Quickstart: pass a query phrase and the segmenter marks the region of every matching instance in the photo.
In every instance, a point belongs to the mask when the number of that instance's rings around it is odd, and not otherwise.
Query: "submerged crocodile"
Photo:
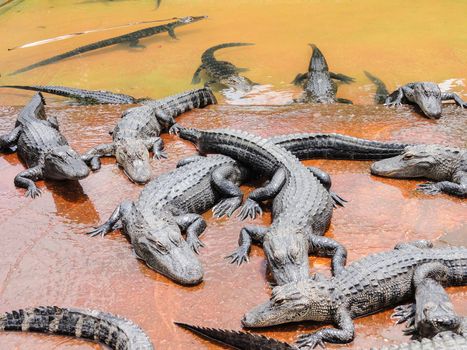
[[[353,78],[340,74],[330,72],[325,57],[315,45],[311,44],[310,45],[313,49],[312,56],[309,65],[308,73],[298,74],[293,82],[295,85],[304,86],[305,91],[301,97],[296,100],[296,102],[309,103],[317,103],[330,104],[338,102],[343,103],[353,103],[349,100],[336,97],[337,86],[333,79],[348,84],[354,81]]]
[[[90,165],[93,170],[98,170],[100,166],[100,158],[106,156],[114,156],[128,177],[136,183],[146,183],[151,177],[148,149],[153,151],[154,157],[158,159],[166,157],[162,140],[159,136],[163,128],[170,128],[175,122],[174,117],[194,108],[201,108],[218,102],[209,87],[193,90],[159,100],[149,101],[144,105],[126,110],[112,132],[113,143],[103,144],[95,147],[82,156],[83,160]]]
[[[426,178],[436,181],[418,185],[418,189],[429,194],[436,194],[442,192],[461,197],[467,197],[467,150],[440,146],[436,145],[417,145],[413,146],[408,146],[401,155],[375,162],[371,167],[371,173],[380,176],[396,178]]]
[[[111,349],[120,350],[153,350],[154,348],[150,339],[140,327],[131,321],[122,317],[99,311],[87,309],[67,308],[62,308],[54,306],[41,306],[37,307],[17,310],[0,314],[0,331],[13,331],[36,332],[72,336],[78,338],[93,340],[108,345]]]
[[[338,328],[323,328],[313,333],[301,335],[296,343],[300,348],[309,349],[325,342],[340,343],[347,343],[353,340],[355,331],[352,319],[358,317],[369,315],[384,309],[398,305],[414,295],[414,275],[421,270],[426,275],[434,273],[443,265],[448,270],[445,285],[462,285],[467,283],[467,247],[432,248],[432,243],[424,240],[415,242],[398,244],[394,250],[370,255],[351,264],[331,280],[317,274],[314,279],[302,280],[275,287],[270,300],[245,314],[242,323],[244,327],[266,327],[291,322],[312,321],[334,323]]]
[[[268,262],[276,283],[280,284],[309,278],[308,253],[332,256],[332,269],[335,274],[339,274],[345,265],[346,251],[344,247],[332,239],[322,236],[328,227],[332,213],[333,202],[329,193],[319,180],[308,171],[291,153],[267,140],[241,131],[223,130],[202,131],[202,130],[180,128],[176,130],[182,138],[194,143],[201,154],[207,152],[217,152],[230,156],[258,173],[273,178],[265,187],[259,188],[250,193],[239,213],[240,218],[254,217],[262,211],[259,202],[273,197],[273,221],[271,227],[257,226],[247,226],[241,230],[238,250],[230,256],[233,261],[246,261],[252,241],[262,242]]]
[[[413,82],[405,85],[399,88],[389,95],[385,101],[385,105],[392,106],[398,106],[409,103],[417,105],[426,116],[431,119],[438,119],[441,117],[442,109],[442,101],[449,100],[453,100],[458,105],[462,107],[467,107],[467,102],[464,102],[456,93],[442,93],[438,85],[431,82]]]
[[[84,53],[122,43],[128,43],[132,47],[144,47],[138,43],[140,39],[158,34],[166,31],[172,38],[176,39],[175,28],[207,18],[206,16],[187,16],[166,24],[150,27],[115,37],[99,41],[94,43],[79,47],[70,51],[49,58],[15,71],[8,75],[15,75],[21,73],[40,67],[60,61],[64,59],[79,55]]]
[[[99,90],[88,90],[59,86],[50,86],[32,85],[28,86],[22,85],[2,85],[0,88],[10,88],[35,91],[52,94],[75,99],[85,104],[133,104],[142,102],[147,99],[138,99],[128,95],[110,92],[111,91]]]
[[[14,129],[8,134],[0,137],[0,150],[5,150],[16,146],[19,157],[24,161],[28,169],[19,173],[14,180],[15,186],[27,189],[26,196],[30,196],[34,198],[40,195],[41,191],[36,187],[35,182],[41,179],[64,180],[79,180],[84,178],[89,174],[89,170],[85,163],[81,160],[80,155],[70,147],[66,139],[59,131],[58,122],[55,118],[46,117],[44,106],[45,102],[41,93],[36,93],[28,104],[23,108],[18,117]]]
[[[223,44],[217,45],[208,49],[202,54],[201,59],[202,64],[199,66],[195,72],[192,80],[192,84],[198,84],[201,80],[200,75],[203,70],[205,71],[209,78],[205,85],[208,85],[217,83],[244,92],[250,92],[254,83],[244,76],[239,75],[239,73],[247,70],[243,68],[238,68],[233,64],[227,61],[220,61],[215,58],[214,54],[217,50],[225,48],[243,46],[255,45],[251,43],[225,43]]]

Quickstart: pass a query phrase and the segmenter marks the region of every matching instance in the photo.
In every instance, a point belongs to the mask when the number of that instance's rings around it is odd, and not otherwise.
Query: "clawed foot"
[[[349,202],[334,192],[330,191],[330,193],[333,203],[333,207],[336,208],[339,206],[344,207],[345,203],[347,202]]]
[[[393,314],[391,315],[391,319],[396,320],[395,324],[398,324],[407,323],[407,327],[411,327],[414,324],[415,320],[415,305],[413,304],[406,304],[408,305],[403,305],[397,306],[394,310]]]
[[[248,251],[241,247],[239,247],[236,251],[228,256],[224,257],[227,259],[230,259],[230,263],[232,264],[237,263],[238,266],[245,262],[249,262]]]
[[[384,104],[385,106],[392,107],[398,107],[402,106],[402,103],[397,101],[391,101],[393,102],[388,102]]]
[[[304,334],[299,336],[296,342],[296,346],[297,345],[299,349],[314,349],[318,344],[321,348],[325,348],[325,346],[324,341],[323,341],[321,336],[315,333],[311,334]]]
[[[97,157],[95,157],[90,160],[90,166],[92,171],[96,171],[100,169],[101,167],[101,162],[99,158]]]
[[[237,216],[240,220],[244,220],[249,217],[250,218],[255,219],[257,215],[261,216],[263,212],[259,204],[253,200],[249,199],[247,199],[241,208],[240,211]]]
[[[437,194],[441,192],[441,190],[437,184],[432,182],[428,182],[426,183],[420,184],[417,186],[417,190],[423,192],[427,194],[431,194],[432,195]]]
[[[199,254],[199,249],[205,246],[199,239],[198,236],[194,235],[187,238],[187,242],[190,248],[197,254]]]
[[[228,217],[230,217],[236,209],[240,206],[241,202],[242,199],[238,197],[234,197],[230,198],[227,198],[222,200],[217,204],[213,207],[212,212],[213,210],[213,216],[216,218],[220,218],[225,215]]]
[[[169,134],[174,135],[178,135],[180,131],[182,128],[182,126],[180,124],[176,123],[172,125],[169,130]]]
[[[103,237],[109,232],[110,232],[111,228],[109,225],[105,224],[102,225],[97,227],[93,230],[87,233],[89,236],[94,237],[100,235]]]
[[[30,186],[32,187],[29,187],[25,194],[26,197],[30,197],[34,199],[35,198],[41,195],[41,190],[35,186]]]
[[[168,157],[167,153],[165,151],[161,150],[160,151],[154,152],[153,159],[158,160],[163,159],[167,159]]]

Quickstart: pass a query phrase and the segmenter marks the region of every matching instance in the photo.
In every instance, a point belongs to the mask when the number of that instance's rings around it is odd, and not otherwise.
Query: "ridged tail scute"
[[[183,323],[174,322],[176,325],[208,339],[226,345],[230,346],[236,349],[261,350],[286,350],[297,349],[296,347],[287,343],[263,336],[246,332],[211,328],[195,326]]]
[[[232,47],[247,46],[251,46],[255,44],[253,43],[252,43],[232,42],[234,43],[226,43],[217,45],[212,47],[208,49],[202,54],[201,59],[203,62],[207,60],[215,60],[214,55],[215,51],[226,48]]]

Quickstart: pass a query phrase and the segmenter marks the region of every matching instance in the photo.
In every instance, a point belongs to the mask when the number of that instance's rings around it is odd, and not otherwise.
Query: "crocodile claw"
[[[190,248],[197,254],[199,254],[199,249],[205,246],[199,239],[198,236],[194,235],[187,238],[187,242]]]
[[[154,152],[153,159],[159,160],[162,159],[167,159],[168,157],[167,153],[165,151],[161,150],[162,151]]]
[[[237,197],[232,197],[230,198],[226,198],[222,200],[212,208],[213,216],[216,218],[220,218],[225,215],[228,217],[230,217],[236,209],[240,206],[241,202],[241,198]]]
[[[230,259],[230,263],[232,264],[237,263],[238,267],[239,266],[243,263],[249,262],[248,252],[243,249],[241,248],[243,247],[239,247],[235,252],[225,257],[225,259]]]
[[[168,134],[174,135],[178,135],[180,131],[181,128],[182,130],[182,126],[180,124],[176,123],[174,124],[170,127],[170,128],[168,132],[170,133]]]
[[[333,202],[333,207],[336,208],[338,207],[336,206],[344,207],[346,202],[349,202],[343,198],[336,193],[331,191],[330,190],[330,195]]]
[[[35,186],[30,186],[32,187],[29,187],[25,194],[26,197],[30,197],[34,199],[35,198],[41,195],[41,190]]]
[[[436,183],[431,182],[427,182],[427,183],[420,184],[417,186],[417,190],[423,192],[427,194],[431,194],[432,195],[437,194],[441,192],[441,190]]]
[[[325,344],[323,340],[322,341],[322,337],[315,333],[311,333],[313,334],[304,334],[299,336],[296,342],[296,346],[297,345],[299,349],[314,349],[318,344],[321,348],[325,349]]]
[[[410,327],[412,322],[414,322],[415,311],[415,307],[414,304],[406,304],[408,305],[403,305],[397,306],[394,310],[393,314],[389,317],[396,320],[395,324],[399,324],[403,323],[408,322]]]
[[[261,216],[263,212],[259,204],[253,200],[248,198],[243,205],[240,210],[240,211],[237,216],[240,220],[245,220],[246,218],[250,218],[255,219],[257,215]]]
[[[87,233],[88,235],[92,237],[94,237],[100,235],[103,237],[109,232],[110,232],[111,228],[109,225],[105,224],[103,224],[99,226],[94,228],[95,229]]]

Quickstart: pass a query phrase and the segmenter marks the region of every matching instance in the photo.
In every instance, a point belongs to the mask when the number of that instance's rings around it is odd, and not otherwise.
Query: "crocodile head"
[[[67,145],[54,148],[45,154],[44,159],[44,165],[43,170],[44,174],[47,174],[47,178],[58,180],[79,180],[87,177],[90,171],[88,167],[81,158],[79,154]]]
[[[203,278],[203,268],[195,253],[182,236],[180,229],[171,215],[163,212],[143,214],[141,210],[133,203],[131,215],[127,216],[123,221],[125,231],[129,236],[136,254],[142,260],[152,269],[180,284],[185,285],[195,285],[200,283]]]
[[[203,19],[205,19],[209,17],[207,16],[186,16],[188,17],[183,17],[178,19],[179,24],[184,25],[182,24],[187,24],[199,21]]]
[[[254,84],[251,80],[243,76],[238,75],[234,74],[220,80],[220,83],[232,89],[232,90],[244,93],[247,93],[251,91]]]
[[[438,85],[433,83],[420,83],[415,85],[413,89],[413,97],[414,101],[420,108],[424,114],[428,117],[432,119],[440,119],[441,115],[442,106],[441,91]]]
[[[313,44],[309,44],[313,49],[312,56],[309,65],[309,72],[316,71],[327,71],[329,70],[327,62],[324,56],[317,46]]]
[[[311,279],[291,283],[284,285],[275,287],[272,292],[272,296],[268,302],[258,306],[244,315],[242,322],[243,326],[252,328],[261,327],[265,327],[293,322],[298,322],[307,320],[323,322],[330,321],[330,312],[332,305],[331,292],[327,281],[316,281]]]
[[[372,164],[371,169],[372,174],[380,176],[396,178],[414,178],[423,177],[435,180],[447,180],[451,179],[453,171],[456,167],[462,154],[461,150],[457,149],[449,149],[444,147],[433,145],[418,145],[414,146],[408,146],[401,155],[381,160]]]
[[[150,167],[149,153],[145,145],[140,140],[132,139],[123,139],[118,142],[116,146],[115,153],[116,159],[119,165],[123,168],[125,173],[133,182],[142,184],[147,183],[150,179],[151,174]]]
[[[271,231],[269,235],[266,235],[263,244],[263,248],[267,257],[270,268],[275,280],[278,285],[282,285],[294,281],[304,280],[309,278],[308,240],[306,239],[305,235],[300,232],[292,234],[288,232],[283,233]]]

